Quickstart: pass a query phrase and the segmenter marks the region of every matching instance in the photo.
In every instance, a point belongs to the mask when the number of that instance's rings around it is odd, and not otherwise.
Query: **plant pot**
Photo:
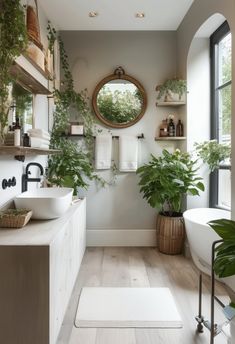
[[[177,93],[171,92],[173,91],[168,91],[165,96],[164,99],[165,102],[185,102],[186,100],[186,95],[185,93],[181,95],[180,95]]]
[[[158,235],[158,247],[160,252],[171,255],[181,254],[183,250],[185,235],[185,227],[183,218],[181,215],[177,216],[169,217],[171,216],[165,216],[159,213],[157,217],[156,227]]]

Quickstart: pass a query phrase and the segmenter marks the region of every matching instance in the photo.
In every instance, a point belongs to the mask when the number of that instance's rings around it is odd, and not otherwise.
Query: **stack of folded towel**
[[[41,148],[48,149],[50,144],[50,135],[46,130],[40,129],[30,129],[29,128],[28,133],[30,137],[31,147],[34,148]]]

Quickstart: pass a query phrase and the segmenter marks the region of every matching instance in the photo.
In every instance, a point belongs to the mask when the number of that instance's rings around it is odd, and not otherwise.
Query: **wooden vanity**
[[[70,208],[64,216],[58,219],[41,221],[32,221],[25,227],[21,229],[0,229],[0,343],[9,344],[55,344],[57,339],[64,316],[86,247],[86,200],[81,200]]]

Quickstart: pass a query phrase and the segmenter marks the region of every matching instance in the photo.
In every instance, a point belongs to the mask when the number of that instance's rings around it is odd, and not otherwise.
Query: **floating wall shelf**
[[[181,106],[187,104],[184,102],[160,102],[162,101],[158,102],[157,101],[156,106],[166,107],[170,107]]]
[[[25,55],[20,55],[15,61],[11,68],[11,74],[21,86],[27,89],[34,94],[41,94],[48,95],[52,93],[49,89],[49,82],[50,76],[42,69],[29,57]]]
[[[182,141],[186,140],[186,137],[157,137],[156,136],[155,141]]]
[[[62,152],[60,150],[50,149],[36,148],[17,146],[0,146],[0,155],[10,155],[15,156],[15,159],[19,161],[23,161],[25,160],[25,156],[36,155],[43,155],[58,154]]]

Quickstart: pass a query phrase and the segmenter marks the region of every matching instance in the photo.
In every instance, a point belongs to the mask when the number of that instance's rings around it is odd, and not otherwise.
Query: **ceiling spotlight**
[[[145,17],[145,13],[141,12],[137,12],[139,13],[136,13],[135,17],[138,18],[144,18]]]
[[[90,11],[92,12],[89,12],[89,17],[93,18],[98,16],[98,12],[94,11]]]

